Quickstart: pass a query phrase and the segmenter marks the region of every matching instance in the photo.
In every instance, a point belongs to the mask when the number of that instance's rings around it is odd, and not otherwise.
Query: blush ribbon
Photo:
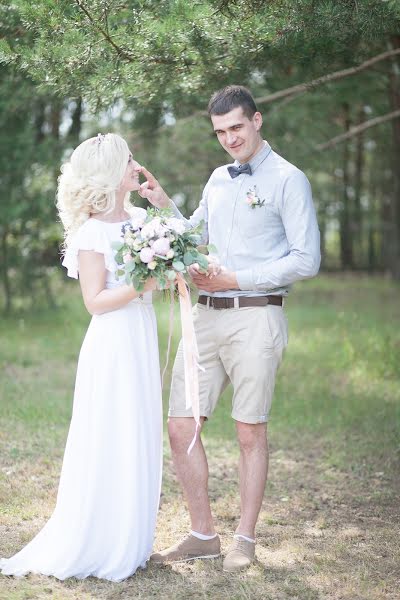
[[[196,425],[194,436],[188,448],[187,452],[189,455],[194,446],[201,426],[200,419],[199,387],[198,370],[205,371],[199,364],[198,360],[199,358],[198,350],[194,327],[190,294],[188,286],[181,273],[177,273],[176,279],[179,296],[181,321],[182,339],[182,345],[184,365],[186,410],[191,408]],[[174,312],[173,308],[174,292],[172,287],[171,290],[169,324],[169,331],[166,362],[162,376],[162,385],[169,360]]]

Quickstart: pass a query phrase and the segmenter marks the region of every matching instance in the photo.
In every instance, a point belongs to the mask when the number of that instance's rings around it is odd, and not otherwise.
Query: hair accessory
[[[96,142],[99,144],[104,141],[105,137],[105,135],[100,133],[97,134]]]

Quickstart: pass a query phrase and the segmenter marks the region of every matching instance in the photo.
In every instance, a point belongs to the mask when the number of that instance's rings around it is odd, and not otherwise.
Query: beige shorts
[[[219,310],[196,304],[193,309],[193,315],[199,353],[199,362],[204,371],[199,371],[200,415],[209,418],[216,406],[218,399],[230,381],[233,385],[232,416],[237,421],[252,424],[266,422],[269,416],[275,384],[276,374],[282,359],[288,340],[287,320],[282,307],[276,306],[231,308]],[[169,416],[176,417],[191,417],[192,411],[185,408],[185,391],[182,341],[178,349],[173,369],[170,395]]]

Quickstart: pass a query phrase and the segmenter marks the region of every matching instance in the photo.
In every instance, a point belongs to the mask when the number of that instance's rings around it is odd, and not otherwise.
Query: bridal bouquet
[[[200,250],[202,224],[195,228],[187,230],[183,221],[175,217],[169,209],[136,208],[129,222],[122,227],[123,241],[112,244],[116,252],[115,259],[118,265],[117,276],[125,276],[126,284],[132,284],[137,291],[141,292],[147,279],[151,277],[157,278],[159,289],[165,289],[170,282],[174,285],[170,288],[171,296],[170,321],[166,364],[162,376],[162,381],[168,364],[171,343],[173,319],[173,298],[176,284],[180,302],[185,378],[186,409],[192,408],[196,426],[194,437],[188,449],[189,454],[195,443],[200,427],[200,417],[198,371],[201,367],[198,362],[198,351],[193,321],[189,287],[183,276],[191,264],[198,263],[200,270],[211,277],[218,273],[220,269],[218,261],[206,257]],[[210,245],[202,248],[214,253],[216,249]]]
[[[201,269],[208,273],[209,263],[205,255],[197,249],[201,241],[201,223],[197,228],[186,230],[184,222],[180,219],[175,217],[169,209],[136,208],[130,221],[122,227],[123,241],[114,243],[113,247],[116,251],[115,259],[118,265],[117,275],[120,277],[125,276],[126,283],[133,285],[137,291],[141,292],[148,277],[155,277],[161,290],[168,286],[168,282],[173,282],[177,279],[177,275],[186,273],[188,266],[194,263],[198,263]]]

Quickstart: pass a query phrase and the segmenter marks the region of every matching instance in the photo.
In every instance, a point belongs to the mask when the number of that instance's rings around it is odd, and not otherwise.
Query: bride
[[[72,417],[63,462],[56,506],[51,518],[31,542],[11,558],[0,561],[0,569],[4,575],[23,575],[29,572],[52,575],[62,580],[69,577],[83,578],[93,576],[114,581],[123,580],[145,565],[151,552],[160,493],[162,450],[162,415],[156,322],[151,298],[157,282],[150,278],[142,295],[115,276],[116,265],[111,244],[120,238],[122,225],[131,218],[144,218],[146,212],[129,204],[129,192],[139,190],[139,165],[133,158],[125,141],[116,134],[99,135],[79,145],[63,168],[59,181],[57,204],[65,232],[65,256],[63,262],[70,277],[79,278],[84,303],[92,318],[80,352],[76,380]]]

